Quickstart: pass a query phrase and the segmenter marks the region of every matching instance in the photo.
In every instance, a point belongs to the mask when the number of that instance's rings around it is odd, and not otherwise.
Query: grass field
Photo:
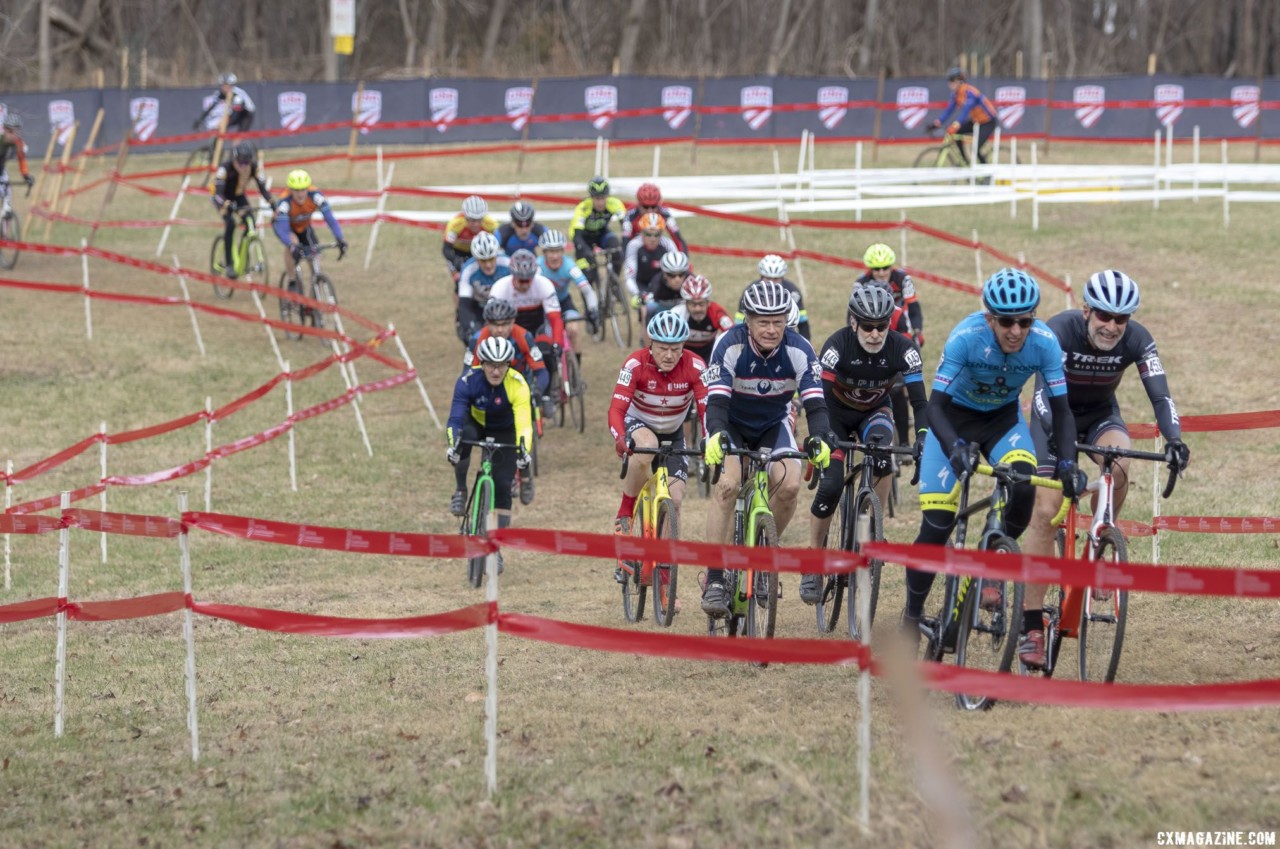
[[[927,810],[916,784],[905,724],[882,683],[873,688],[872,834],[856,828],[855,672],[820,666],[754,668],[586,652],[504,637],[500,640],[499,795],[487,800],[483,776],[484,642],[479,632],[403,642],[281,636],[196,617],[202,757],[194,766],[188,752],[180,617],[171,616],[69,626],[66,736],[52,736],[54,624],[48,619],[0,626],[8,670],[0,684],[0,828],[5,846],[640,846],[644,847],[938,845],[954,835]],[[1280,713],[1276,709],[1196,714],[1076,710],[1002,704],[986,714],[960,716],[943,693],[928,696],[948,767],[983,843],[998,846],[1152,846],[1158,830],[1280,829]],[[1265,206],[1236,206],[1225,230],[1217,202],[1043,207],[1038,231],[1003,207],[920,211],[912,219],[987,242],[1077,282],[1104,266],[1122,267],[1143,285],[1142,322],[1154,332],[1182,415],[1277,409],[1280,292],[1273,282],[1274,214]],[[233,400],[279,371],[260,326],[201,318],[207,356],[197,354],[186,310],[94,303],[94,340],[85,340],[82,299],[6,289],[0,336],[0,457],[20,468],[99,430],[125,431]],[[368,396],[362,408],[375,454],[367,456],[348,408],[298,426],[299,493],[291,493],[283,439],[214,464],[214,511],[347,527],[454,533],[443,441],[412,386]],[[461,562],[344,556],[191,535],[196,598],[356,618],[439,613],[476,602]],[[1196,683],[1280,677],[1280,622],[1274,603],[1196,596],[1134,595],[1120,679],[1132,683]],[[398,328],[443,418],[460,357],[436,232],[385,225],[370,270],[361,269],[369,227],[350,226],[348,260],[327,263],[345,307]],[[588,433],[552,432],[545,441],[536,502],[516,512],[517,525],[608,531],[617,505],[617,467],[605,421],[609,392],[624,351],[592,342],[585,351]],[[1280,446],[1271,430],[1189,435],[1193,464],[1164,513],[1276,516]],[[610,562],[513,553],[503,577],[503,609],[598,625],[625,626]],[[112,536],[105,565],[94,534],[71,534],[71,599],[113,599],[181,588],[174,543]],[[395,184],[413,186],[587,179],[591,151],[527,156],[494,155],[398,161]],[[1277,537],[1168,534],[1161,562],[1276,568]],[[162,470],[204,455],[201,426],[109,449],[112,475]],[[687,148],[664,150],[664,175],[772,172],[769,148]],[[12,602],[55,594],[58,539],[14,536]],[[815,340],[837,329],[851,280],[846,270],[804,263]],[[203,475],[164,485],[109,490],[109,510],[174,515],[180,489],[202,508]],[[928,373],[951,325],[978,306],[973,297],[922,283]],[[692,244],[778,250],[777,230],[690,217],[681,222]],[[976,276],[972,251],[910,235],[909,264],[971,282]],[[91,261],[93,288],[133,294],[181,295],[174,280]],[[256,433],[285,417],[282,388],[214,428],[215,445]],[[17,502],[97,481],[97,449],[14,491]],[[727,304],[754,275],[754,261],[697,255],[693,259]],[[25,254],[11,277],[80,284],[79,259]],[[163,258],[204,269],[214,228],[177,230]],[[800,248],[860,257],[866,234],[797,229]],[[172,201],[120,188],[107,218],[161,219]],[[814,637],[812,610],[800,604],[791,579],[778,617],[781,636]],[[157,231],[100,230],[95,245],[150,259]],[[1054,147],[1054,161],[1149,161],[1150,150]],[[373,165],[359,164],[351,181],[340,163],[311,167],[321,189],[374,186]],[[296,409],[340,394],[346,387],[333,369],[294,388]],[[691,567],[681,573],[685,609],[673,626],[678,633],[701,633]],[[1152,418],[1140,381],[1131,373],[1120,394],[1129,421]],[[652,153],[616,149],[613,176],[647,175]],[[900,570],[889,565],[880,609],[887,623],[902,603]],[[327,355],[319,342],[281,342],[294,369]],[[911,541],[919,516],[911,500],[888,527],[891,541]],[[1150,519],[1150,477],[1139,473],[1126,517]],[[701,539],[706,504],[689,497],[681,521],[687,537]],[[852,167],[851,150],[822,146],[818,167]],[[177,165],[177,157],[136,157],[126,171]],[[805,543],[805,500],[783,543]],[[77,244],[85,230],[57,224],[51,241]],[[96,192],[78,200],[73,213],[92,217],[103,199]],[[189,198],[182,214],[213,217],[205,199]],[[1063,296],[1047,291],[1042,316],[1057,312]],[[391,373],[361,361],[361,381]],[[881,162],[905,161],[914,151],[886,150]],[[1149,559],[1149,543],[1137,540],[1132,558]],[[212,292],[197,284],[192,298],[212,303]],[[253,310],[240,292],[229,306]]]

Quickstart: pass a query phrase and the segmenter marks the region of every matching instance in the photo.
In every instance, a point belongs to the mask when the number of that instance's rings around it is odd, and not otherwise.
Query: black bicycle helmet
[[[848,302],[848,313],[851,318],[864,322],[877,322],[885,320],[891,316],[895,308],[895,304],[892,294],[882,286],[855,285]]]
[[[236,162],[243,163],[253,162],[256,158],[256,151],[251,143],[247,141],[242,141],[237,144],[234,149],[234,158]]]
[[[594,176],[588,184],[588,192],[591,197],[604,197],[610,195],[610,187],[607,179],[601,176]]]
[[[510,209],[510,216],[513,223],[526,224],[533,221],[535,214],[535,210],[533,206],[530,202],[523,200],[517,200]]]

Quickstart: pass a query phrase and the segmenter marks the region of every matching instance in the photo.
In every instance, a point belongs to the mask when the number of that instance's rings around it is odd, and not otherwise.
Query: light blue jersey
[[[945,344],[932,389],[947,393],[957,405],[979,411],[991,411],[1015,402],[1024,384],[1038,373],[1042,373],[1049,396],[1066,394],[1066,381],[1063,369],[1063,352],[1056,336],[1040,319],[1031,327],[1021,350],[1010,355],[1003,352],[983,313],[977,312],[966,317],[952,330]]]

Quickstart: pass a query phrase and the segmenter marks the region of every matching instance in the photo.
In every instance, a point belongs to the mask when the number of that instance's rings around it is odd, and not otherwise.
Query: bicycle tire
[[[1079,666],[1080,680],[1114,682],[1122,650],[1127,618],[1128,591],[1113,589],[1111,599],[1105,603],[1093,600],[1089,589],[1082,609],[1079,633]],[[1117,528],[1111,527],[1102,529],[1092,551],[1094,561],[1104,559],[1114,563],[1127,562],[1127,541]]]
[[[849,581],[849,574],[827,575],[823,585],[821,597],[815,606],[815,614],[819,634],[831,633],[838,624],[846,588]],[[847,484],[837,507],[838,519],[837,528],[829,529],[826,547],[844,551],[851,551],[855,542],[852,500],[853,486]],[[832,539],[836,540],[834,547],[830,544]]]
[[[860,551],[863,541],[882,541],[884,537],[884,513],[878,497],[874,491],[868,489],[857,496],[852,515],[855,547],[850,551]],[[865,633],[870,634],[873,627],[880,586],[883,561],[875,559],[868,561],[869,579],[869,617]],[[849,636],[856,641],[862,639],[862,624],[858,618],[856,598],[857,585],[855,574],[851,572],[848,578],[848,626]],[[867,523],[865,539],[857,539],[858,528],[865,514]]]
[[[677,595],[678,564],[674,562],[666,563],[654,563],[652,575],[653,605],[653,613],[656,624],[661,627],[670,627],[675,615],[675,603]],[[678,517],[673,501],[665,500],[659,504],[656,529],[656,538],[675,540],[679,538]]]
[[[219,300],[225,300],[231,298],[234,293],[234,289],[230,285],[220,284],[217,280],[225,279],[226,267],[223,261],[224,255],[224,236],[218,236],[213,240],[210,257],[210,273],[215,277],[215,281],[212,285],[215,298]]]
[[[298,302],[282,297],[279,301],[280,318],[285,325],[283,329],[286,339],[293,340],[300,340],[303,335],[300,330],[289,330],[290,326],[302,326],[304,319],[303,311],[304,307]],[[298,295],[300,291],[298,280],[289,278],[287,272],[282,272],[279,281],[280,291]]]
[[[976,668],[999,672],[1009,672],[1014,659],[1020,627],[1024,589],[1021,583],[983,579],[974,579],[964,600],[957,639],[956,664],[960,667]],[[989,710],[997,700],[986,696],[957,693],[954,700],[959,708],[970,711]],[[988,611],[981,608],[979,603],[983,587],[993,584],[1001,588],[1002,605],[997,611]],[[1012,538],[1001,536],[992,539],[984,550],[1017,555],[1021,550]]]
[[[539,454],[538,447],[541,438],[539,433],[538,424],[540,413],[537,409],[537,405],[534,403],[534,418],[531,439],[532,443],[530,452],[531,458],[530,468],[532,473],[535,478],[539,476]]]
[[[609,291],[607,286],[600,286],[598,280],[590,280],[592,286],[597,292],[597,300],[599,304],[599,318],[591,334],[592,338],[598,342],[604,341],[607,332],[606,325],[611,314],[612,304]]]
[[[626,561],[631,568],[630,574],[626,574],[626,581],[620,585],[621,589],[624,615],[627,621],[633,623],[640,622],[644,615],[647,587],[642,582],[643,563],[639,561]],[[643,529],[641,523],[633,521],[632,534],[637,537],[643,537]]]
[[[943,149],[941,145],[927,147],[918,154],[913,164],[913,168],[928,168],[939,167]]]
[[[212,141],[211,144],[194,149],[188,156],[184,166],[184,172],[188,173],[194,169],[200,169],[200,173],[191,179],[190,184],[201,187],[207,186],[211,176],[212,154]]]
[[[467,532],[471,535],[479,537],[487,536],[489,509],[484,509],[486,505],[492,505],[494,498],[493,483],[492,479],[479,478],[473,489],[471,499],[467,506],[468,525]],[[487,558],[487,554],[468,558],[468,581],[473,588],[479,588],[483,579]]]
[[[325,274],[317,274],[313,280],[312,297],[316,301],[336,307],[338,302],[335,288],[331,280]],[[323,329],[325,325],[325,313],[321,310],[313,308],[309,310],[312,324],[318,329]]]
[[[246,239],[247,243],[246,252],[246,263],[245,274],[254,280],[265,284],[269,279],[269,266],[264,245],[259,237],[252,232]]]
[[[611,311],[608,318],[617,345],[625,350],[630,349],[632,340],[632,327],[630,319],[630,313],[622,285],[612,267],[607,266],[607,285],[611,293]]]
[[[576,428],[580,434],[585,433],[585,383],[582,378],[580,367],[575,354],[571,354],[565,358],[566,366],[566,381],[570,391],[568,402],[571,417]]]
[[[749,588],[746,636],[772,640],[775,634],[777,614],[778,586],[778,573],[757,569],[752,571],[753,585]],[[767,514],[762,514],[756,517],[755,536],[752,545],[759,548],[778,546],[778,536],[774,516]],[[767,662],[759,662],[755,664],[761,668],[767,667]],[[760,602],[760,595],[764,595],[764,603]]]
[[[8,241],[19,241],[21,237],[20,219],[17,212],[11,209],[0,220],[0,239]],[[0,249],[0,267],[8,270],[14,268],[18,260],[19,252],[17,248]]]

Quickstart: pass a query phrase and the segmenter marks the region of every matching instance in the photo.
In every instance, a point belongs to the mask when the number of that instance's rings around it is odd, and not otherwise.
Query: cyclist
[[[978,132],[978,145],[977,158],[979,163],[987,163],[985,149],[998,124],[996,108],[982,92],[967,82],[963,70],[958,67],[948,69],[947,82],[951,94],[944,113],[930,125],[935,129],[945,127],[948,134],[955,135],[961,155],[968,161],[963,139],[972,134],[976,125]]]
[[[495,233],[497,229],[497,221],[489,214],[486,201],[478,195],[473,195],[463,199],[460,212],[451,217],[446,225],[443,240],[442,254],[445,258],[448,272],[454,284],[455,305],[458,297],[457,286],[465,261],[472,256],[471,243],[475,236],[481,232]]]
[[[593,333],[600,320],[598,298],[594,289],[576,264],[565,261],[564,253],[566,242],[564,234],[557,230],[546,230],[539,238],[538,243],[543,253],[538,259],[541,274],[551,281],[555,287],[567,335],[577,358],[581,363],[582,349],[578,325],[583,315],[575,308],[571,295],[571,285],[576,286],[583,298],[588,324]]]
[[[791,398],[798,388],[807,414],[810,434],[804,445],[814,465],[824,470],[831,459],[828,432],[828,415],[823,397],[821,366],[809,342],[785,325],[794,302],[789,292],[777,281],[763,280],[750,285],[742,299],[746,322],[729,330],[715,348],[704,377],[708,387],[704,458],[709,467],[722,464],[729,446],[776,451],[796,449],[791,413]],[[727,463],[724,467],[708,510],[706,541],[731,542],[733,532],[732,514],[741,479],[740,463]],[[801,474],[797,460],[782,460],[769,464],[770,504],[780,537],[795,512]],[[721,569],[708,569],[701,607],[710,618],[727,617],[730,599]]]
[[[1067,400],[1061,348],[1054,333],[1034,316],[1041,297],[1038,283],[1024,271],[1005,268],[996,272],[984,283],[982,297],[985,310],[965,317],[949,334],[938,366],[926,413],[929,428],[920,462],[920,502],[922,517],[916,543],[945,545],[955,523],[959,496],[959,477],[972,472],[976,462],[973,449],[978,448],[991,462],[1009,464],[1017,473],[1032,474],[1037,470],[1028,425],[1020,413],[1019,394],[1023,384],[1034,375],[1043,375],[1054,424],[1053,442],[1059,449],[1055,473],[1068,497],[1084,488],[1076,466],[1075,425]],[[901,626],[913,639],[919,636],[918,622],[935,576],[930,572],[907,569],[907,602]],[[1036,497],[1030,483],[1014,484],[1005,513],[1007,533],[1016,540],[1028,526]],[[987,586],[980,601],[984,608],[999,604],[999,589]]]
[[[320,212],[333,235],[339,250],[339,261],[344,256],[348,246],[343,237],[341,228],[323,194],[314,188],[311,177],[306,170],[296,169],[289,173],[286,179],[288,194],[275,203],[274,231],[285,247],[284,265],[289,278],[298,279],[296,264],[318,240],[311,222],[314,212]]]
[[[226,127],[228,132],[246,132],[250,130],[254,119],[256,106],[245,90],[237,86],[238,80],[234,73],[223,73],[219,79],[219,87],[215,94],[215,98],[196,120],[193,124],[193,129],[215,129],[206,125],[206,121],[219,105],[230,112]]]
[[[643,303],[648,311],[654,299],[653,293],[661,288],[660,272],[665,258],[673,254],[683,258],[680,276],[688,272],[687,256],[678,250],[674,242],[666,235],[661,216],[650,213],[640,220],[640,232],[626,243],[624,258],[624,282],[631,299],[632,309],[639,309]],[[646,313],[646,320],[659,311],[656,306]],[[676,290],[678,300],[678,282]]]
[[[497,442],[519,446],[518,450],[500,449],[493,454],[494,503],[499,528],[509,527],[511,521],[512,485],[516,468],[527,470],[531,460],[526,448],[532,444],[532,420],[529,387],[517,370],[510,367],[516,351],[510,340],[492,336],[476,347],[480,367],[466,370],[456,381],[446,433],[448,444],[446,458],[454,467],[456,488],[451,497],[450,509],[454,516],[462,516],[465,511],[467,479],[471,447],[461,440],[478,441],[490,436]]]
[[[500,247],[505,254],[510,255],[521,249],[536,252],[540,238],[548,229],[542,224],[535,221],[535,209],[529,201],[517,200],[510,209],[510,221],[498,227],[497,236]]]
[[[3,131],[0,135],[0,202],[9,195],[9,181],[6,165],[10,158],[15,159],[28,190],[34,185],[35,179],[29,174],[26,158],[26,146],[20,134],[23,124],[21,117],[11,110],[6,110],[3,122]]]
[[[477,334],[474,345],[468,348],[463,359],[464,369],[477,367],[479,363],[474,351],[485,339],[495,337],[509,339],[516,348],[512,364],[525,378],[539,397],[548,390],[549,374],[545,362],[532,334],[515,323],[516,309],[512,302],[496,299],[489,299],[484,308],[484,325]]]
[[[807,340],[811,340],[811,333],[806,309],[802,293],[794,282],[785,277],[788,269],[788,264],[781,256],[774,254],[768,254],[759,261],[757,268],[760,281],[773,281],[783,285],[796,301],[799,311],[799,323],[797,327],[798,332]],[[744,312],[741,299],[734,319],[740,322],[744,319]]]
[[[517,309],[515,322],[533,334],[550,372],[550,385],[557,385],[559,353],[564,348],[564,324],[559,302],[554,283],[539,272],[538,262],[532,253],[520,249],[510,259],[510,275],[497,281],[490,291],[490,297],[511,302]],[[550,395],[543,395],[544,415],[550,416],[554,411],[554,402]]]
[[[484,307],[489,299],[491,289],[496,280],[509,275],[509,258],[500,254],[498,238],[486,231],[482,231],[473,237],[470,247],[471,257],[464,262],[457,284],[457,309],[456,326],[458,334],[464,345],[469,345],[480,326]]]
[[[588,197],[583,199],[575,208],[571,221],[568,236],[574,245],[576,262],[594,286],[599,289],[602,281],[596,280],[594,251],[613,249],[611,263],[615,274],[621,274],[623,257],[618,233],[612,231],[609,225],[614,219],[623,220],[626,214],[626,208],[622,201],[611,195],[608,180],[596,175],[588,184]]]
[[[864,254],[864,262],[868,272],[856,279],[855,285],[873,282],[888,286],[900,311],[891,323],[892,329],[910,336],[921,349],[924,345],[923,322],[922,310],[910,275],[903,269],[895,268],[896,256],[892,248],[884,243],[870,245]],[[892,392],[892,403],[899,444],[906,445],[909,440],[908,400],[904,389],[899,383]]]
[[[625,360],[614,388],[608,416],[610,430],[618,457],[626,456],[628,436],[638,446],[655,449],[660,441],[669,442],[678,450],[685,447],[684,422],[692,404],[700,421],[705,419],[707,392],[703,379],[707,363],[683,346],[689,335],[689,327],[683,318],[669,311],[654,316],[647,324],[648,347],[635,351]],[[656,469],[658,460],[655,455],[652,464],[630,463],[614,527],[615,534],[626,535],[631,532],[631,520],[637,497],[647,478]],[[670,478],[670,494],[678,512],[687,479],[687,456],[672,455],[665,459]],[[625,576],[619,568],[614,578],[625,584]]]
[[[237,275],[232,258],[232,251],[237,215],[241,211],[249,208],[246,190],[250,179],[256,181],[260,196],[269,203],[273,202],[272,195],[257,169],[256,152],[252,144],[246,141],[237,143],[228,159],[218,167],[212,189],[212,202],[224,219],[224,261],[225,277],[235,280]]]
[[[906,386],[918,421],[922,419],[927,403],[919,350],[909,338],[892,330],[890,323],[895,307],[892,294],[880,286],[855,285],[848,302],[847,326],[836,331],[824,343],[820,357],[825,400],[830,422],[836,437],[890,445],[894,440],[894,415],[890,403],[891,389],[900,376]],[[832,462],[823,474],[811,507],[810,546],[816,548],[823,547],[844,483],[843,451],[832,451]],[[887,457],[875,460],[874,487],[882,503],[888,503],[892,463]],[[800,599],[811,606],[822,599],[822,575],[806,573],[800,583]],[[916,435],[917,452],[923,445],[924,429]]]
[[[1132,444],[1115,395],[1126,369],[1136,363],[1169,457],[1185,470],[1191,452],[1181,438],[1180,421],[1151,332],[1132,318],[1140,303],[1138,284],[1121,271],[1106,270],[1093,274],[1084,288],[1084,310],[1070,310],[1057,314],[1046,322],[1065,352],[1064,367],[1068,399],[1074,420],[1076,442],[1129,448]],[[1025,665],[1038,668],[1046,663],[1042,611],[1046,585],[1029,583],[1025,592],[1026,636],[1019,646],[1019,657]],[[1052,520],[1061,506],[1062,493],[1041,488],[1036,494],[1035,508],[1023,548],[1029,554],[1054,555]],[[1057,457],[1047,437],[1051,424],[1042,381],[1037,380],[1031,429],[1042,475],[1054,468]],[[1127,492],[1129,459],[1121,458],[1114,464],[1113,508],[1117,517]],[[1109,591],[1099,591],[1094,598],[1109,599]]]
[[[691,331],[685,347],[706,361],[710,362],[712,349],[717,338],[734,326],[733,318],[717,303],[711,301],[712,285],[706,277],[698,274],[690,274],[684,278],[681,288],[681,302],[672,308],[672,312],[686,320]]]
[[[673,212],[662,204],[661,190],[654,183],[643,183],[638,188],[636,194],[636,205],[628,211],[622,225],[623,242],[630,240],[644,228],[637,223],[645,214],[656,213],[663,219],[665,230],[680,251],[688,253],[688,244],[680,233]]]

